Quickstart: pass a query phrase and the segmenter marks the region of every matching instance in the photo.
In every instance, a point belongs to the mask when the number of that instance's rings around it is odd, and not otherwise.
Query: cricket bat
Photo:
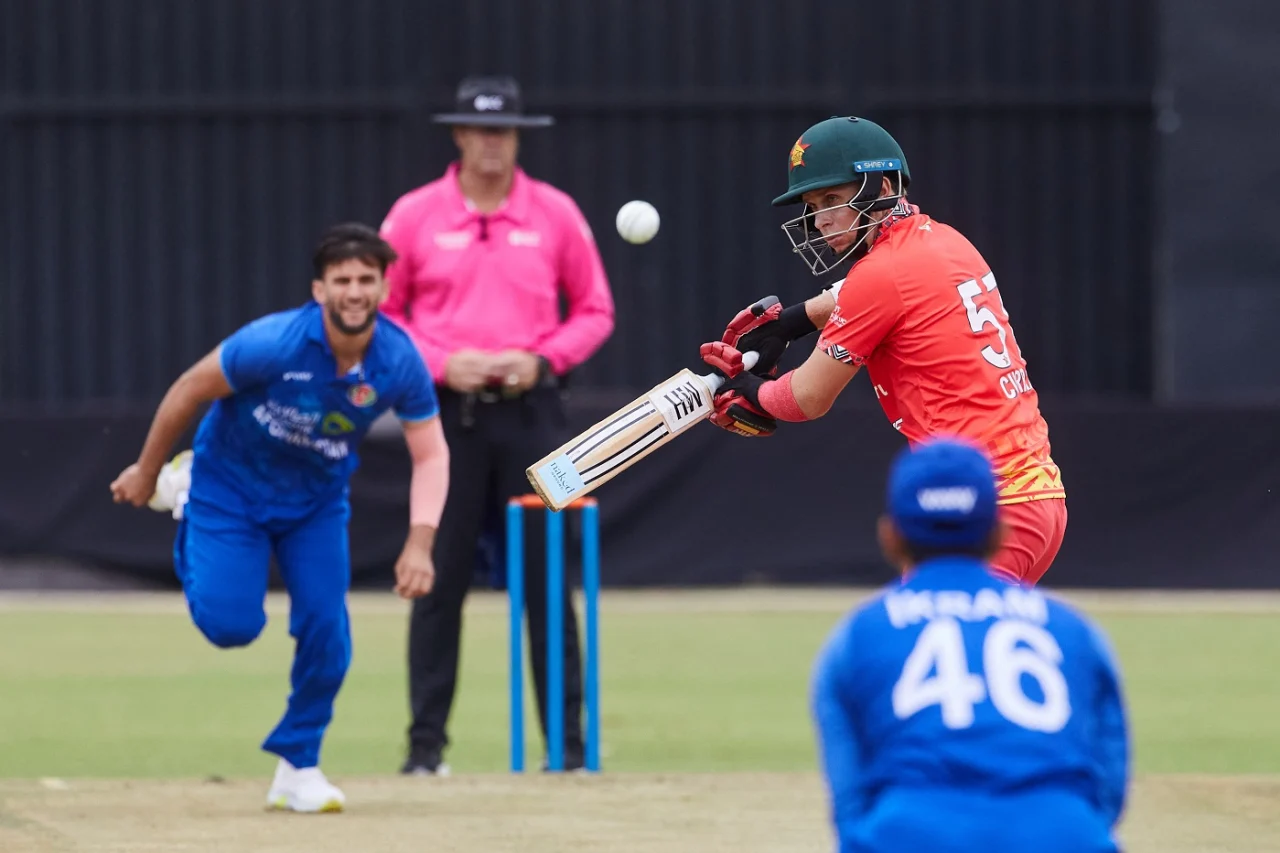
[[[718,374],[699,375],[686,368],[616,412],[595,424],[529,467],[526,472],[531,485],[547,507],[555,511],[586,495],[712,414],[712,397],[725,380]],[[743,353],[743,367],[749,371],[758,361],[758,353]]]

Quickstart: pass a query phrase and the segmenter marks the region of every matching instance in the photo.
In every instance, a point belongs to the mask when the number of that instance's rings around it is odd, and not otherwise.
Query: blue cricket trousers
[[[219,488],[216,501],[193,490],[175,539],[175,565],[194,623],[209,641],[222,649],[249,645],[267,624],[263,601],[268,589],[270,561],[273,552],[290,598],[289,632],[296,642],[291,678],[291,691],[283,717],[261,746],[300,769],[318,765],[322,739],[350,663],[352,647],[346,598],[350,579],[348,540],[349,505],[346,500],[334,501],[299,519],[264,518],[261,509],[234,505]]]

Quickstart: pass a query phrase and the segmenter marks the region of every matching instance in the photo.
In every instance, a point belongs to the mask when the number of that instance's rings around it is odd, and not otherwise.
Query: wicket
[[[545,512],[546,534],[547,660],[547,714],[548,770],[554,772],[564,771],[563,601],[565,584],[563,514],[546,508],[540,496],[530,494],[510,499],[507,505],[506,525],[509,620],[510,722],[510,763],[512,772],[524,772],[523,670],[524,554],[523,524],[525,510],[542,508]],[[584,687],[585,697],[585,770],[592,772],[600,771],[600,704],[598,624],[599,556],[598,505],[594,498],[587,497],[571,502],[565,509],[579,509],[582,522],[582,566],[585,619]]]

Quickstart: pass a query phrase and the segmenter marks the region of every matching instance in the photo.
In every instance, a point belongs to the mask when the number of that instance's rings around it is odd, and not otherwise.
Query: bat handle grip
[[[726,379],[717,373],[711,373],[702,377],[710,387],[713,394],[717,392]],[[743,354],[742,358],[744,369],[750,371],[759,360],[759,354],[755,351],[750,351]]]

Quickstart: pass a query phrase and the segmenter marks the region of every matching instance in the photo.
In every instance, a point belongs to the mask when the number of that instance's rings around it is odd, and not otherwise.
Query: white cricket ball
[[[653,238],[659,229],[660,219],[658,212],[650,203],[640,200],[633,200],[623,205],[619,210],[616,217],[616,227],[621,237],[628,242],[634,244],[646,243]]]

